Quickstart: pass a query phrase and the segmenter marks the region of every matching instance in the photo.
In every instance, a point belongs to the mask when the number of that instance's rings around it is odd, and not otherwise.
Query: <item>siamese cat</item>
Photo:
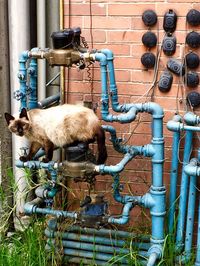
[[[105,144],[105,133],[101,126],[98,118],[91,109],[78,105],[65,104],[45,109],[34,109],[27,111],[24,107],[21,111],[18,119],[8,113],[5,113],[5,118],[7,122],[9,130],[19,136],[25,136],[30,142],[30,148],[28,156],[21,156],[19,160],[26,161],[31,160],[36,153],[40,148],[44,149],[46,156],[43,161],[47,162],[52,160],[54,147],[63,147],[77,141],[88,142],[94,141],[95,137],[97,139],[98,151],[98,155],[97,164],[103,164],[107,158],[107,152]]]

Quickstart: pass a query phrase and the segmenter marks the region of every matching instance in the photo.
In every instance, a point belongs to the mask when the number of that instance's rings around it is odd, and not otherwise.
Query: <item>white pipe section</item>
[[[37,47],[44,49],[46,46],[46,13],[45,0],[37,0]],[[44,99],[45,97],[46,99],[46,60],[42,59],[38,59],[38,99],[39,101]]]
[[[11,113],[18,113],[20,106],[20,102],[13,98],[13,94],[15,90],[19,89],[19,81],[17,76],[19,69],[19,61],[18,63],[20,53],[24,51],[30,49],[30,39],[29,10],[29,1],[25,0],[8,0],[8,8],[9,30],[9,40],[10,62],[10,74],[11,96]],[[23,208],[25,200],[26,181],[24,177],[24,171],[15,167],[15,160],[19,158],[20,148],[28,145],[27,141],[23,138],[12,135],[12,150],[13,166],[13,170],[15,181],[17,185],[18,189],[15,196],[16,211],[16,215],[14,219],[16,229],[20,229],[20,223],[24,224],[27,218],[26,216],[23,217],[24,210]],[[20,222],[18,218],[16,217],[20,217]]]

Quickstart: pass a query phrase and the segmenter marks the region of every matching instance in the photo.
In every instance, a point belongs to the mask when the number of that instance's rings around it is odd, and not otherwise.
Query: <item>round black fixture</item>
[[[188,103],[192,105],[192,107],[196,107],[200,105],[200,94],[198,92],[194,91],[193,91],[189,93],[188,93],[187,97],[187,101],[190,102]]]
[[[148,53],[144,53],[141,58],[141,62],[145,68],[150,69],[148,68],[153,68],[155,64],[156,60],[156,58],[154,54],[150,52],[146,52]]]
[[[175,59],[172,59],[172,58],[168,60],[167,64],[167,68],[172,72],[177,75],[182,76],[185,74],[185,69],[184,64],[183,64],[179,61]]]
[[[175,31],[176,27],[177,20],[177,16],[175,12],[171,9],[168,9],[170,10],[166,13],[165,14],[164,16],[163,27],[165,31],[171,33]]]
[[[167,70],[166,70],[161,74],[160,79],[158,83],[158,87],[161,92],[168,92],[170,90],[173,80],[173,75]]]
[[[172,34],[168,34],[168,35],[164,37],[162,46],[163,48],[164,55],[165,54],[169,56],[173,55],[175,53],[176,49],[176,37],[171,35]]]
[[[142,37],[142,42],[146,47],[151,48],[155,46],[156,46],[157,42],[157,38],[155,34],[155,33],[149,31],[145,33]]]
[[[186,37],[186,42],[190,47],[194,48],[198,48],[200,45],[200,36],[198,32],[193,31],[189,33],[188,33]]]
[[[150,10],[146,10],[142,15],[142,19],[145,25],[148,26],[152,26],[156,24],[157,22],[157,16],[155,12],[156,11]]]
[[[65,29],[65,30],[54,32],[53,32],[51,36],[53,44],[53,48],[56,49],[64,49],[68,48],[68,49],[73,47],[73,43],[72,42],[74,35],[74,33],[72,29]]]
[[[188,87],[193,88],[197,86],[198,86],[199,82],[199,77],[197,73],[195,72],[190,71],[186,74],[185,78],[185,82]]]
[[[192,52],[191,52],[187,54],[185,58],[185,61],[188,68],[194,69],[198,67],[200,63],[200,61],[199,57],[196,53]]]
[[[72,29],[74,33],[74,38],[73,43],[79,45],[80,45],[80,41],[81,29],[80,27],[77,27]]]
[[[200,13],[199,11],[195,9],[191,9],[187,14],[186,18],[188,23],[193,26],[196,26],[200,25]]]

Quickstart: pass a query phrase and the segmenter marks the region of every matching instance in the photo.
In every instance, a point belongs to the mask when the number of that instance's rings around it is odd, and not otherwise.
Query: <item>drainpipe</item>
[[[46,27],[46,47],[51,48],[52,48],[52,40],[51,36],[52,32],[57,31],[60,29],[59,21],[60,17],[59,1],[52,0],[48,0],[47,2],[46,0],[46,25],[48,25],[48,27]],[[55,82],[48,85],[49,81],[46,85],[46,92],[47,96],[51,96],[59,93],[60,95],[59,89],[60,77],[59,79],[60,73],[60,67],[56,66],[52,67],[47,67],[47,73],[46,78],[47,76],[47,81],[53,80],[53,78],[57,76],[57,77]]]
[[[42,49],[46,48],[46,15],[45,0],[37,0],[37,47],[41,48]],[[43,100],[46,96],[46,60],[40,59],[38,59],[38,100]]]
[[[170,174],[170,186],[169,201],[169,205],[168,224],[168,229],[169,233],[172,233],[174,230],[174,220],[175,210],[176,196],[177,188],[178,168],[179,161],[178,156],[179,151],[180,135],[180,131],[176,131],[174,132],[173,133],[172,155],[171,159],[172,158]],[[173,117],[173,121],[180,122],[181,122],[181,118],[178,114]]]
[[[197,233],[197,250],[196,257],[195,266],[200,266],[200,198],[199,196],[198,205],[199,203],[198,208],[198,226],[197,230],[198,228]]]
[[[189,177],[187,174],[184,170],[182,170],[181,183],[180,193],[179,206],[179,211],[177,227],[177,232],[176,239],[177,249],[181,248],[183,245],[183,241],[185,226],[186,209],[188,190]],[[188,162],[189,164],[190,155],[192,147],[192,139],[193,135],[192,131],[186,131],[185,143],[184,147],[183,164],[183,168]]]
[[[190,176],[189,192],[188,199],[187,217],[186,224],[185,243],[185,260],[187,261],[189,260],[191,255],[192,241],[193,235],[194,221],[195,209],[196,191],[197,180],[197,176]],[[190,165],[192,165],[197,166],[198,162],[198,160],[194,158],[190,161]]]
[[[13,97],[14,91],[19,88],[19,83],[17,75],[19,66],[18,61],[20,52],[30,48],[29,23],[29,1],[25,0],[9,0],[8,3],[9,25],[9,39],[10,61],[10,78],[11,92],[10,90],[11,98],[11,113],[18,113],[20,108],[20,104]],[[24,138],[19,137],[12,135],[12,147],[13,167],[13,171],[15,179],[18,189],[16,197],[16,216],[20,217],[20,219],[15,217],[15,225],[16,229],[20,229],[22,224],[26,222],[27,217],[23,216],[24,212],[23,208],[25,200],[25,196],[26,182],[24,176],[24,171],[16,168],[15,164],[15,160],[19,157],[19,152],[21,147],[28,146],[28,144]]]
[[[4,116],[4,112],[10,112],[10,83],[9,78],[10,80],[9,73],[9,50],[8,27],[8,0],[2,0],[0,3],[0,36],[1,40],[0,45],[0,86],[1,90],[0,111],[0,184],[6,196],[5,202],[0,202],[0,217],[3,217],[4,214],[8,215],[13,206],[13,198],[12,200],[13,195],[9,178],[8,177],[8,172],[11,167],[12,163],[11,154],[11,135],[7,128],[7,125]],[[12,217],[11,215],[7,224],[6,222],[6,227],[11,227],[5,229],[12,230]]]
[[[183,165],[181,179],[180,197],[179,202],[179,212],[177,225],[176,244],[177,250],[182,250],[180,249],[184,246],[183,241],[185,226],[186,209],[188,190],[189,176],[193,175],[192,174],[188,174],[187,170],[185,170],[185,166],[187,167],[190,165],[186,165],[189,163],[190,155],[192,149],[192,145],[193,131],[200,131],[200,127],[190,126],[184,124],[177,121],[172,120],[167,123],[167,128],[172,131],[177,132],[183,130],[187,131],[186,132],[185,142],[184,146]],[[187,121],[187,116],[186,117],[185,115],[186,119]],[[191,115],[188,116],[189,117],[191,117]]]

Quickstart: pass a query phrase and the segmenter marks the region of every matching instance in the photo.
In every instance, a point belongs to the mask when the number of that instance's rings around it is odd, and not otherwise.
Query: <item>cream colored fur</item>
[[[44,139],[48,139],[56,146],[62,147],[67,144],[69,144],[77,140],[80,141],[86,141],[93,138],[97,128],[101,125],[98,118],[92,110],[82,106],[76,105],[65,104],[59,106],[48,108],[50,109],[33,109],[28,112],[28,116],[30,124],[30,129],[24,134],[29,140],[38,142],[42,144],[46,140]]]

